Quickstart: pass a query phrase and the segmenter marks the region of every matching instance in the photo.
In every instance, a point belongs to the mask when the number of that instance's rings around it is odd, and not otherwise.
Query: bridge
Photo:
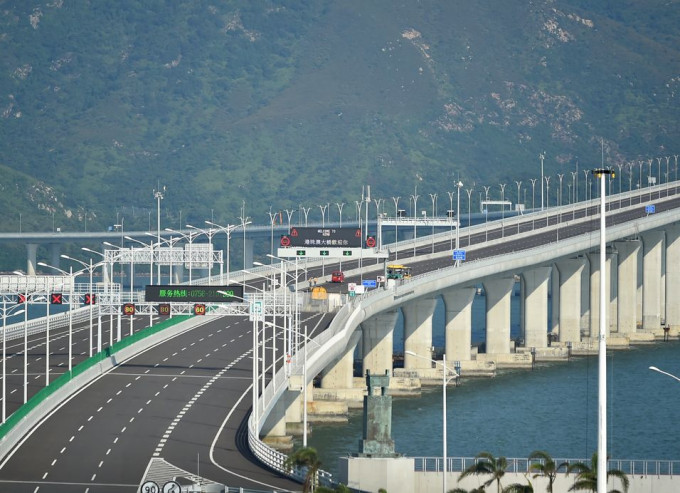
[[[466,249],[466,261],[457,266],[452,262],[450,232],[385,246],[392,256],[413,268],[414,278],[399,284],[385,286],[358,297],[332,291],[322,303],[308,295],[295,297],[281,287],[273,292],[254,290],[252,300],[261,299],[268,306],[262,319],[192,317],[154,335],[138,356],[101,343],[121,356],[104,357],[78,390],[73,389],[33,418],[30,413],[22,420],[23,431],[3,434],[0,478],[18,491],[33,491],[37,485],[48,483],[52,492],[76,483],[90,491],[106,491],[114,485],[131,490],[140,487],[140,478],[183,477],[196,482],[201,475],[228,484],[262,488],[295,489],[294,484],[273,472],[264,472],[251,461],[253,456],[281,474],[290,472],[283,465],[285,456],[270,445],[285,445],[293,432],[305,434],[305,409],[313,403],[314,412],[337,412],[363,396],[364,386],[356,383],[353,370],[354,353],[360,348],[362,374],[392,372],[395,391],[407,392],[429,381],[441,381],[443,373],[429,362],[440,355],[432,350],[432,315],[437,297],[442,297],[446,307],[446,359],[456,363],[462,375],[491,372],[497,368],[529,365],[534,358],[561,358],[571,353],[597,350],[596,336],[601,309],[595,295],[601,281],[598,250],[599,207],[592,201],[477,225],[460,231],[460,248]],[[658,338],[666,324],[673,335],[680,329],[678,306],[665,300],[677,299],[680,240],[678,183],[612,196],[607,201],[607,266],[604,281],[609,291],[608,328],[611,343],[622,345]],[[487,298],[486,348],[481,352],[471,346],[470,337],[472,296],[481,283]],[[509,336],[510,296],[518,278],[521,284],[522,339],[516,348]],[[398,309],[404,314],[404,369],[392,368],[392,340]],[[243,279],[273,276],[299,279],[292,261],[243,273]],[[342,262],[349,282],[382,274],[384,264],[363,265]],[[47,344],[43,332],[31,340],[32,349]],[[306,277],[311,278],[321,273],[310,263]],[[82,344],[94,346],[81,325]],[[42,438],[48,428],[56,433],[47,444]],[[311,382],[319,374],[321,384],[314,389]],[[548,321],[548,303],[552,303],[552,318]],[[309,339],[300,332],[306,325]],[[140,330],[131,323],[130,333]],[[286,320],[298,320],[293,328]]]

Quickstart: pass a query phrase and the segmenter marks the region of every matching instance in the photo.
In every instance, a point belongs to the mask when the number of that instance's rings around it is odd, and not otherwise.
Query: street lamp
[[[434,222],[436,215],[436,205],[438,194],[436,193],[429,193],[430,196],[432,201],[432,215],[433,221],[431,229],[432,241],[432,252],[434,252]]]
[[[532,211],[535,210],[535,184],[537,180],[536,178],[531,178],[530,180],[532,184]]]
[[[544,165],[545,153],[544,151],[539,154],[539,158],[541,162],[541,210],[543,210],[544,206],[543,186],[544,172]]]
[[[398,249],[397,245],[398,243],[398,227],[397,223],[399,216],[398,204],[400,197],[398,196],[393,196],[392,199],[394,203],[395,207],[395,260],[399,259],[398,258]]]
[[[336,201],[335,205],[337,206],[339,213],[339,227],[342,228],[342,210],[345,204],[344,202],[342,203],[337,203]]]
[[[410,196],[413,201],[414,205],[413,210],[413,215],[412,213],[414,224],[414,232],[413,230],[414,241],[413,246],[414,244],[414,257],[415,255],[416,246],[417,230],[416,222],[417,204],[417,198],[418,200],[419,196],[417,193],[417,184],[414,188],[414,192],[415,193]]]
[[[89,272],[89,291],[90,297],[89,304],[90,308],[89,313],[89,339],[88,343],[89,351],[90,358],[93,354],[92,350],[93,324],[93,306],[94,296],[92,288],[93,288],[93,273],[94,269],[105,263],[101,262],[93,265],[92,258],[89,259],[89,264],[80,260],[76,259],[62,253],[61,258],[75,262],[83,266],[83,271],[86,270]],[[101,325],[99,326],[98,341],[98,352],[101,352]]]
[[[558,199],[558,206],[561,206],[562,204],[563,186],[562,186],[564,174],[562,173],[558,173],[559,182]]]
[[[199,234],[205,234],[208,238],[209,251],[208,268],[208,285],[211,285],[212,272],[213,262],[213,253],[212,238],[217,232],[217,230],[210,228],[206,230],[187,224],[185,228],[196,230],[197,232],[196,237]]]
[[[69,267],[69,273],[61,269],[39,261],[38,265],[56,270],[64,275],[68,275],[70,278],[69,310],[69,347],[68,368],[70,373],[72,370],[72,343],[73,323],[72,318],[73,302],[74,290],[75,276],[84,271],[83,269],[73,274],[72,266]]]
[[[468,225],[467,223],[468,231],[468,247],[469,247],[471,239],[471,206],[471,195],[474,190],[473,186],[472,188],[466,189],[466,192],[468,196]],[[474,182],[473,185],[474,187]]]
[[[25,306],[24,313],[24,367],[23,390],[24,404],[28,401],[27,396],[28,382],[27,377],[28,355],[28,304],[29,300],[28,287],[28,283],[25,279],[25,288],[23,293]],[[14,271],[13,273],[20,276],[24,278],[26,277],[22,272],[18,271]]]
[[[226,261],[227,265],[227,279],[231,278],[230,277],[230,238],[233,231],[242,226],[238,225],[232,225],[222,226],[210,221],[205,220],[205,223],[222,231],[226,234],[227,238],[227,257]],[[246,221],[245,225],[251,224],[251,221]],[[289,228],[290,226],[290,213],[289,215]]]
[[[241,222],[241,225],[243,229],[243,270],[247,269],[246,268],[246,224],[248,224],[250,219],[249,217],[245,215],[245,200],[242,201],[241,215],[239,218]]]
[[[680,378],[670,373],[664,371],[654,366],[650,366],[649,369],[650,370],[655,371],[662,374],[666,375],[680,382]]]
[[[165,228],[165,231],[176,234],[180,235],[180,237],[188,241],[189,245],[189,285],[193,284],[192,283],[192,273],[193,267],[192,263],[193,259],[193,249],[192,247],[194,239],[201,233],[195,231],[188,234],[183,233],[180,231],[169,228]],[[182,263],[184,266],[184,259],[186,255],[182,254]]]
[[[460,190],[464,185],[460,180],[456,183],[457,193],[457,208],[455,213],[456,219],[456,249],[458,250],[460,247],[459,228],[460,230]],[[460,263],[459,259],[457,262]],[[469,229],[469,223],[468,226]]]
[[[501,203],[502,211],[502,220],[504,220],[504,212],[505,208],[504,199],[504,192],[506,185],[507,184],[501,183],[503,184],[499,184],[499,186],[501,190],[501,199],[502,205]]]
[[[160,232],[160,201],[164,198],[164,194],[167,187],[163,186],[162,189],[153,191],[153,194],[157,201],[157,239],[159,247],[160,248],[161,237]],[[160,275],[161,277],[160,268],[160,261],[157,266],[158,272],[158,276],[157,274],[159,285],[160,283]],[[153,245],[151,254],[153,258]]]
[[[322,228],[325,227],[325,213],[328,207],[328,204],[324,205],[318,205],[318,206],[320,209],[322,216]]]
[[[607,372],[606,355],[606,328],[607,320],[605,283],[601,281],[599,297],[600,309],[598,354],[598,446],[598,462],[597,466],[599,471],[606,471],[607,465],[607,406],[606,383]],[[601,168],[592,170],[593,175],[600,180],[600,253],[599,257],[600,265],[600,279],[606,279],[606,216],[605,212],[606,198],[606,178],[613,174],[610,169]],[[599,474],[597,480],[597,493],[606,493],[607,479],[607,474]]]
[[[149,259],[149,268],[150,272],[149,277],[149,284],[154,285],[153,278],[153,249],[153,242],[148,244],[141,241],[130,236],[125,236],[124,238],[129,241],[135,242],[149,249],[150,254]]]
[[[522,181],[520,180],[515,180],[515,182],[517,186],[517,201],[518,207],[521,202],[521,189]]]
[[[7,314],[18,307],[20,305],[13,305],[7,308],[6,302],[7,304],[6,296],[3,294],[2,321],[3,342],[2,357],[2,423],[6,422],[6,379],[7,381],[6,374],[6,322]],[[20,310],[14,313],[15,316],[24,312],[26,310]]]
[[[443,454],[443,480],[442,489],[443,493],[447,493],[447,439],[447,385],[450,380],[459,376],[457,372],[448,368],[446,365],[446,355],[444,352],[442,362],[437,361],[423,356],[410,351],[405,351],[405,354],[431,361],[442,366],[442,408],[443,430],[443,438],[442,442]]]

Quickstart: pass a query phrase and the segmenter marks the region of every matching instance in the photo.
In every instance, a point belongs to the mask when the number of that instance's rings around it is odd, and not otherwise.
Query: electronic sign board
[[[239,285],[223,286],[201,286],[179,285],[147,285],[145,292],[145,300],[148,302],[196,302],[203,303],[226,302],[243,302],[243,286]]]
[[[361,248],[361,230],[357,228],[340,228],[312,227],[292,227],[288,235],[281,236],[280,245],[285,248],[290,247],[318,247],[325,248],[330,247],[353,248]]]

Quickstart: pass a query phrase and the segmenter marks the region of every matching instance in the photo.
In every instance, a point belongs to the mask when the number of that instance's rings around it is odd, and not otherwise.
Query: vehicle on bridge
[[[345,277],[343,272],[338,270],[337,271],[333,271],[331,275],[331,282],[334,283],[340,283],[344,282]]]
[[[402,279],[409,279],[411,276],[411,269],[410,267],[398,264],[392,264],[386,266],[386,277],[388,280],[391,279],[401,280]]]

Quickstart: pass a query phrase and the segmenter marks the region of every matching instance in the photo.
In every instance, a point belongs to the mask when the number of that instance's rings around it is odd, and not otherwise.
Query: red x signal
[[[61,305],[63,302],[63,297],[62,293],[52,293],[50,299],[50,303],[53,304],[57,304]]]

